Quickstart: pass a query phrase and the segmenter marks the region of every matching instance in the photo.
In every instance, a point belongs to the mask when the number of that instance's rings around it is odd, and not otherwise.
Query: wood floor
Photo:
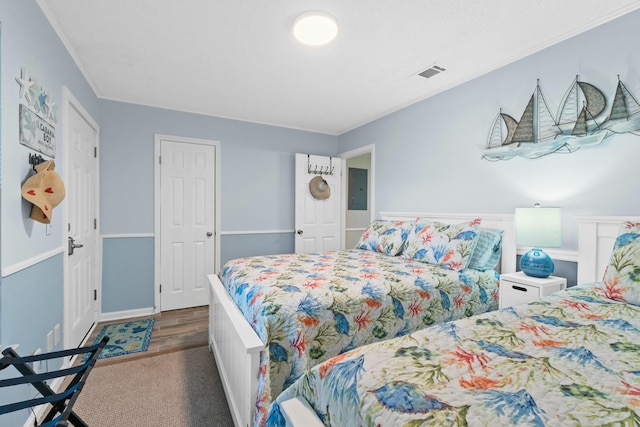
[[[151,316],[98,323],[86,341],[87,345],[93,343],[103,326],[109,323],[122,322],[129,320],[135,320],[147,318],[154,318],[155,320],[148,351],[98,360],[95,366],[102,366],[129,361],[133,359],[149,357],[164,353],[208,345],[208,306],[198,307],[164,312]]]

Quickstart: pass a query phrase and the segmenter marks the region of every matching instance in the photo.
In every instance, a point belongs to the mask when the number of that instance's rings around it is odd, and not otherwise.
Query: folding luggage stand
[[[23,376],[0,380],[0,387],[5,387],[26,384],[30,384],[43,396],[41,397],[0,406],[0,415],[45,404],[51,404],[51,408],[44,418],[39,427],[67,427],[71,424],[76,427],[89,427],[72,409],[100,353],[110,339],[107,335],[98,343],[90,346],[35,355],[21,357],[11,348],[7,348],[2,352],[3,356],[0,360],[0,371],[12,365]],[[77,366],[43,373],[36,373],[27,363],[78,355],[86,354]],[[64,391],[56,394],[45,381],[55,378],[73,376]]]

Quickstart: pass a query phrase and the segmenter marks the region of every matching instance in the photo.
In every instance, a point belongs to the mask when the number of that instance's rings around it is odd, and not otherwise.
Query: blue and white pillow
[[[467,266],[469,268],[483,271],[490,270],[494,270],[500,261],[501,254],[503,230],[480,227],[478,230],[478,240],[475,248]]]

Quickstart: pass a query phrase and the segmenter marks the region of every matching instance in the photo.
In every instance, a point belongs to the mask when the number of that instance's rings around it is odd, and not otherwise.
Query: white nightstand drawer
[[[540,288],[534,286],[506,281],[503,281],[500,288],[502,307],[512,306],[533,301],[540,297]]]
[[[502,274],[500,280],[500,291],[499,304],[500,308],[531,302],[537,299],[566,288],[566,279],[553,276],[546,278],[539,278],[528,276],[521,272],[511,273]]]

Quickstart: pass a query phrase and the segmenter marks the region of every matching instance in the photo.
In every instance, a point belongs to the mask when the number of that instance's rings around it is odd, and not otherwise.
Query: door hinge
[[[94,218],[94,230],[97,230],[97,220],[98,219]]]
[[[94,158],[97,158],[97,146],[94,146]]]
[[[94,301],[98,300],[97,299],[97,290],[94,289]]]
[[[159,156],[159,163],[161,166],[161,156]]]
[[[162,286],[160,283],[159,288],[159,293],[163,292],[162,291]]]

